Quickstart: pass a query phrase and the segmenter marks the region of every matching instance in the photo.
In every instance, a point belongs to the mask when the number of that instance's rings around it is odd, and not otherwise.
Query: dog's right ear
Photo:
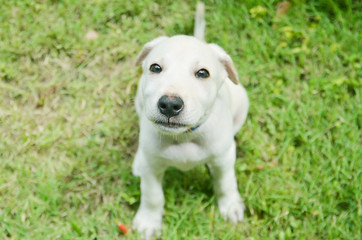
[[[142,50],[138,56],[136,62],[136,66],[139,66],[147,56],[154,47],[162,41],[168,38],[169,37],[164,36],[160,36],[145,44]]]
[[[228,75],[228,77],[235,85],[239,84],[239,80],[237,71],[233,62],[230,56],[219,46],[217,44],[211,43],[212,44],[208,44],[213,50],[216,54],[220,62],[221,62],[225,69]]]

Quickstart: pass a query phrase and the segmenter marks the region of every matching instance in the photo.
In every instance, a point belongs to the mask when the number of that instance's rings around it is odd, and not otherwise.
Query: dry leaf
[[[98,38],[98,34],[97,32],[93,30],[90,30],[86,33],[85,38],[88,40],[93,41],[97,39]]]
[[[284,2],[281,2],[277,5],[276,10],[276,16],[279,16],[287,14],[288,11],[291,6],[292,5],[288,2],[286,1],[282,1]]]
[[[263,170],[265,168],[264,165],[257,165],[253,167],[255,168],[253,169],[259,170]]]
[[[282,1],[276,6],[276,10],[275,21],[272,27],[274,29],[278,28],[277,27],[277,24],[281,16],[286,15],[288,11],[291,6],[291,3],[287,1]]]

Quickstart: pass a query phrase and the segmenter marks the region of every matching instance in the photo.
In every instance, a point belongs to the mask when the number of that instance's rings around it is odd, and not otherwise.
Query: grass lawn
[[[118,219],[130,227],[139,203],[139,179],[131,175],[131,166],[138,142],[138,125],[133,103],[136,89],[141,70],[134,65],[137,54],[145,43],[160,35],[192,34],[195,1],[141,1],[71,0],[2,1],[0,5],[0,239],[126,239],[117,229],[114,221]],[[362,159],[361,135],[362,115],[362,52],[361,48],[362,6],[358,1],[294,1],[286,15],[276,15],[277,1],[214,1],[207,2],[206,17],[206,40],[220,45],[231,55],[238,70],[241,81],[248,91],[251,105],[247,122],[237,136],[237,155],[236,172],[240,191],[247,207],[244,222],[235,226],[224,221],[218,211],[212,190],[211,179],[205,165],[185,173],[171,168],[166,174],[164,184],[166,202],[162,239],[361,239]],[[135,233],[130,232],[127,239],[139,239]]]

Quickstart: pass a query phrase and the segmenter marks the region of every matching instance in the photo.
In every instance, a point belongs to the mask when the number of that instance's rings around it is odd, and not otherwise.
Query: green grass
[[[133,1],[35,1],[3,1],[0,5],[0,239],[124,239],[114,223],[115,218],[130,226],[139,203],[139,179],[131,175],[131,166],[137,145],[138,126],[133,104],[137,83],[141,73],[134,65],[135,59],[143,44],[159,35],[192,34],[195,1]],[[362,116],[361,97],[362,82],[361,51],[362,5],[356,1],[295,1],[286,16],[275,18],[276,1],[215,1],[207,3],[207,17],[206,39],[223,47],[234,59],[241,81],[248,91],[251,104],[248,120],[236,138],[238,144],[236,170],[240,191],[247,207],[245,221],[235,226],[224,221],[217,210],[210,177],[204,165],[185,173],[172,169],[166,173],[164,186],[166,200],[162,239],[361,239],[362,198],[361,179],[362,160],[361,133]],[[84,36],[91,28],[99,34],[96,40],[89,40]],[[129,239],[138,239],[135,233],[129,233]]]

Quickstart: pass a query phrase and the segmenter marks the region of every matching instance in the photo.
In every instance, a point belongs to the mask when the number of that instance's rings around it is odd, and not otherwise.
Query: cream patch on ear
[[[219,60],[223,65],[228,75],[228,77],[235,85],[239,84],[239,79],[237,71],[233,62],[231,58],[221,47],[216,44],[208,44],[214,51],[216,53]]]
[[[229,79],[234,83],[237,84],[239,84],[239,79],[237,71],[233,63],[233,62],[229,56],[230,60],[220,60],[221,62],[224,66],[228,74]]]
[[[136,62],[136,66],[139,66],[155,46],[162,41],[168,38],[169,37],[163,36],[156,38],[149,42],[145,44],[142,50],[138,56]]]

